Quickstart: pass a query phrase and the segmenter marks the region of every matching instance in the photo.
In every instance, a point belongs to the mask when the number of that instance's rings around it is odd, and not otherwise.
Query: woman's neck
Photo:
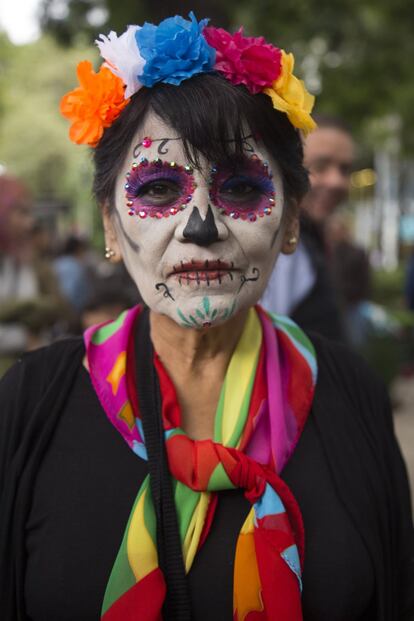
[[[194,369],[218,358],[225,358],[229,361],[242,333],[246,321],[248,310],[240,312],[229,321],[220,325],[202,329],[194,329],[183,327],[178,324],[168,316],[150,312],[151,337],[155,350],[165,365],[178,365],[185,369]]]
[[[221,389],[230,360],[242,333],[247,317],[248,310],[239,313],[225,324],[200,330],[181,327],[169,317],[150,312],[151,338],[155,349],[174,384],[180,405],[181,413],[181,426],[190,437],[196,440],[212,439],[214,434],[214,420]]]

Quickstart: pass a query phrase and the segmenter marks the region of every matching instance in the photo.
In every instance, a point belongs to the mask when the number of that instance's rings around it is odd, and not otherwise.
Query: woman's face
[[[114,210],[105,216],[106,244],[121,255],[146,304],[155,312],[164,314],[185,327],[202,328],[224,322],[237,312],[253,305],[260,299],[284,240],[285,228],[282,218],[284,200],[282,179],[277,165],[268,156],[265,150],[250,137],[246,138],[245,159],[238,167],[204,161],[200,170],[193,170],[186,159],[181,138],[152,112],[134,138],[116,185]]]

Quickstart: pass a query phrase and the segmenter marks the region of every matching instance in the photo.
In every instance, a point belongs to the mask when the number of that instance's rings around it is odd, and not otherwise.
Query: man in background
[[[300,206],[301,233],[296,252],[291,255],[280,255],[261,302],[267,310],[289,316],[304,329],[315,331],[333,340],[345,340],[345,336],[338,297],[331,279],[326,228],[328,219],[349,196],[352,167],[355,153],[354,143],[347,125],[336,119],[325,117],[317,118],[318,128],[304,140],[304,164],[309,172],[310,190],[305,196]]]

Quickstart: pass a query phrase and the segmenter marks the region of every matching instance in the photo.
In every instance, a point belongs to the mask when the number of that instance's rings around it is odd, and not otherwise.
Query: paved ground
[[[393,403],[395,403],[394,412],[394,419],[396,431],[407,466],[411,483],[413,506],[414,511],[414,377],[409,378],[400,378],[396,380],[392,388]]]

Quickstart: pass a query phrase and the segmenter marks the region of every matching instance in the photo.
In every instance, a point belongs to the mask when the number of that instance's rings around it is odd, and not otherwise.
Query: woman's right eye
[[[168,180],[156,180],[145,183],[139,188],[136,194],[137,198],[146,203],[158,205],[165,205],[176,202],[179,198],[181,194],[181,189],[176,183]]]

